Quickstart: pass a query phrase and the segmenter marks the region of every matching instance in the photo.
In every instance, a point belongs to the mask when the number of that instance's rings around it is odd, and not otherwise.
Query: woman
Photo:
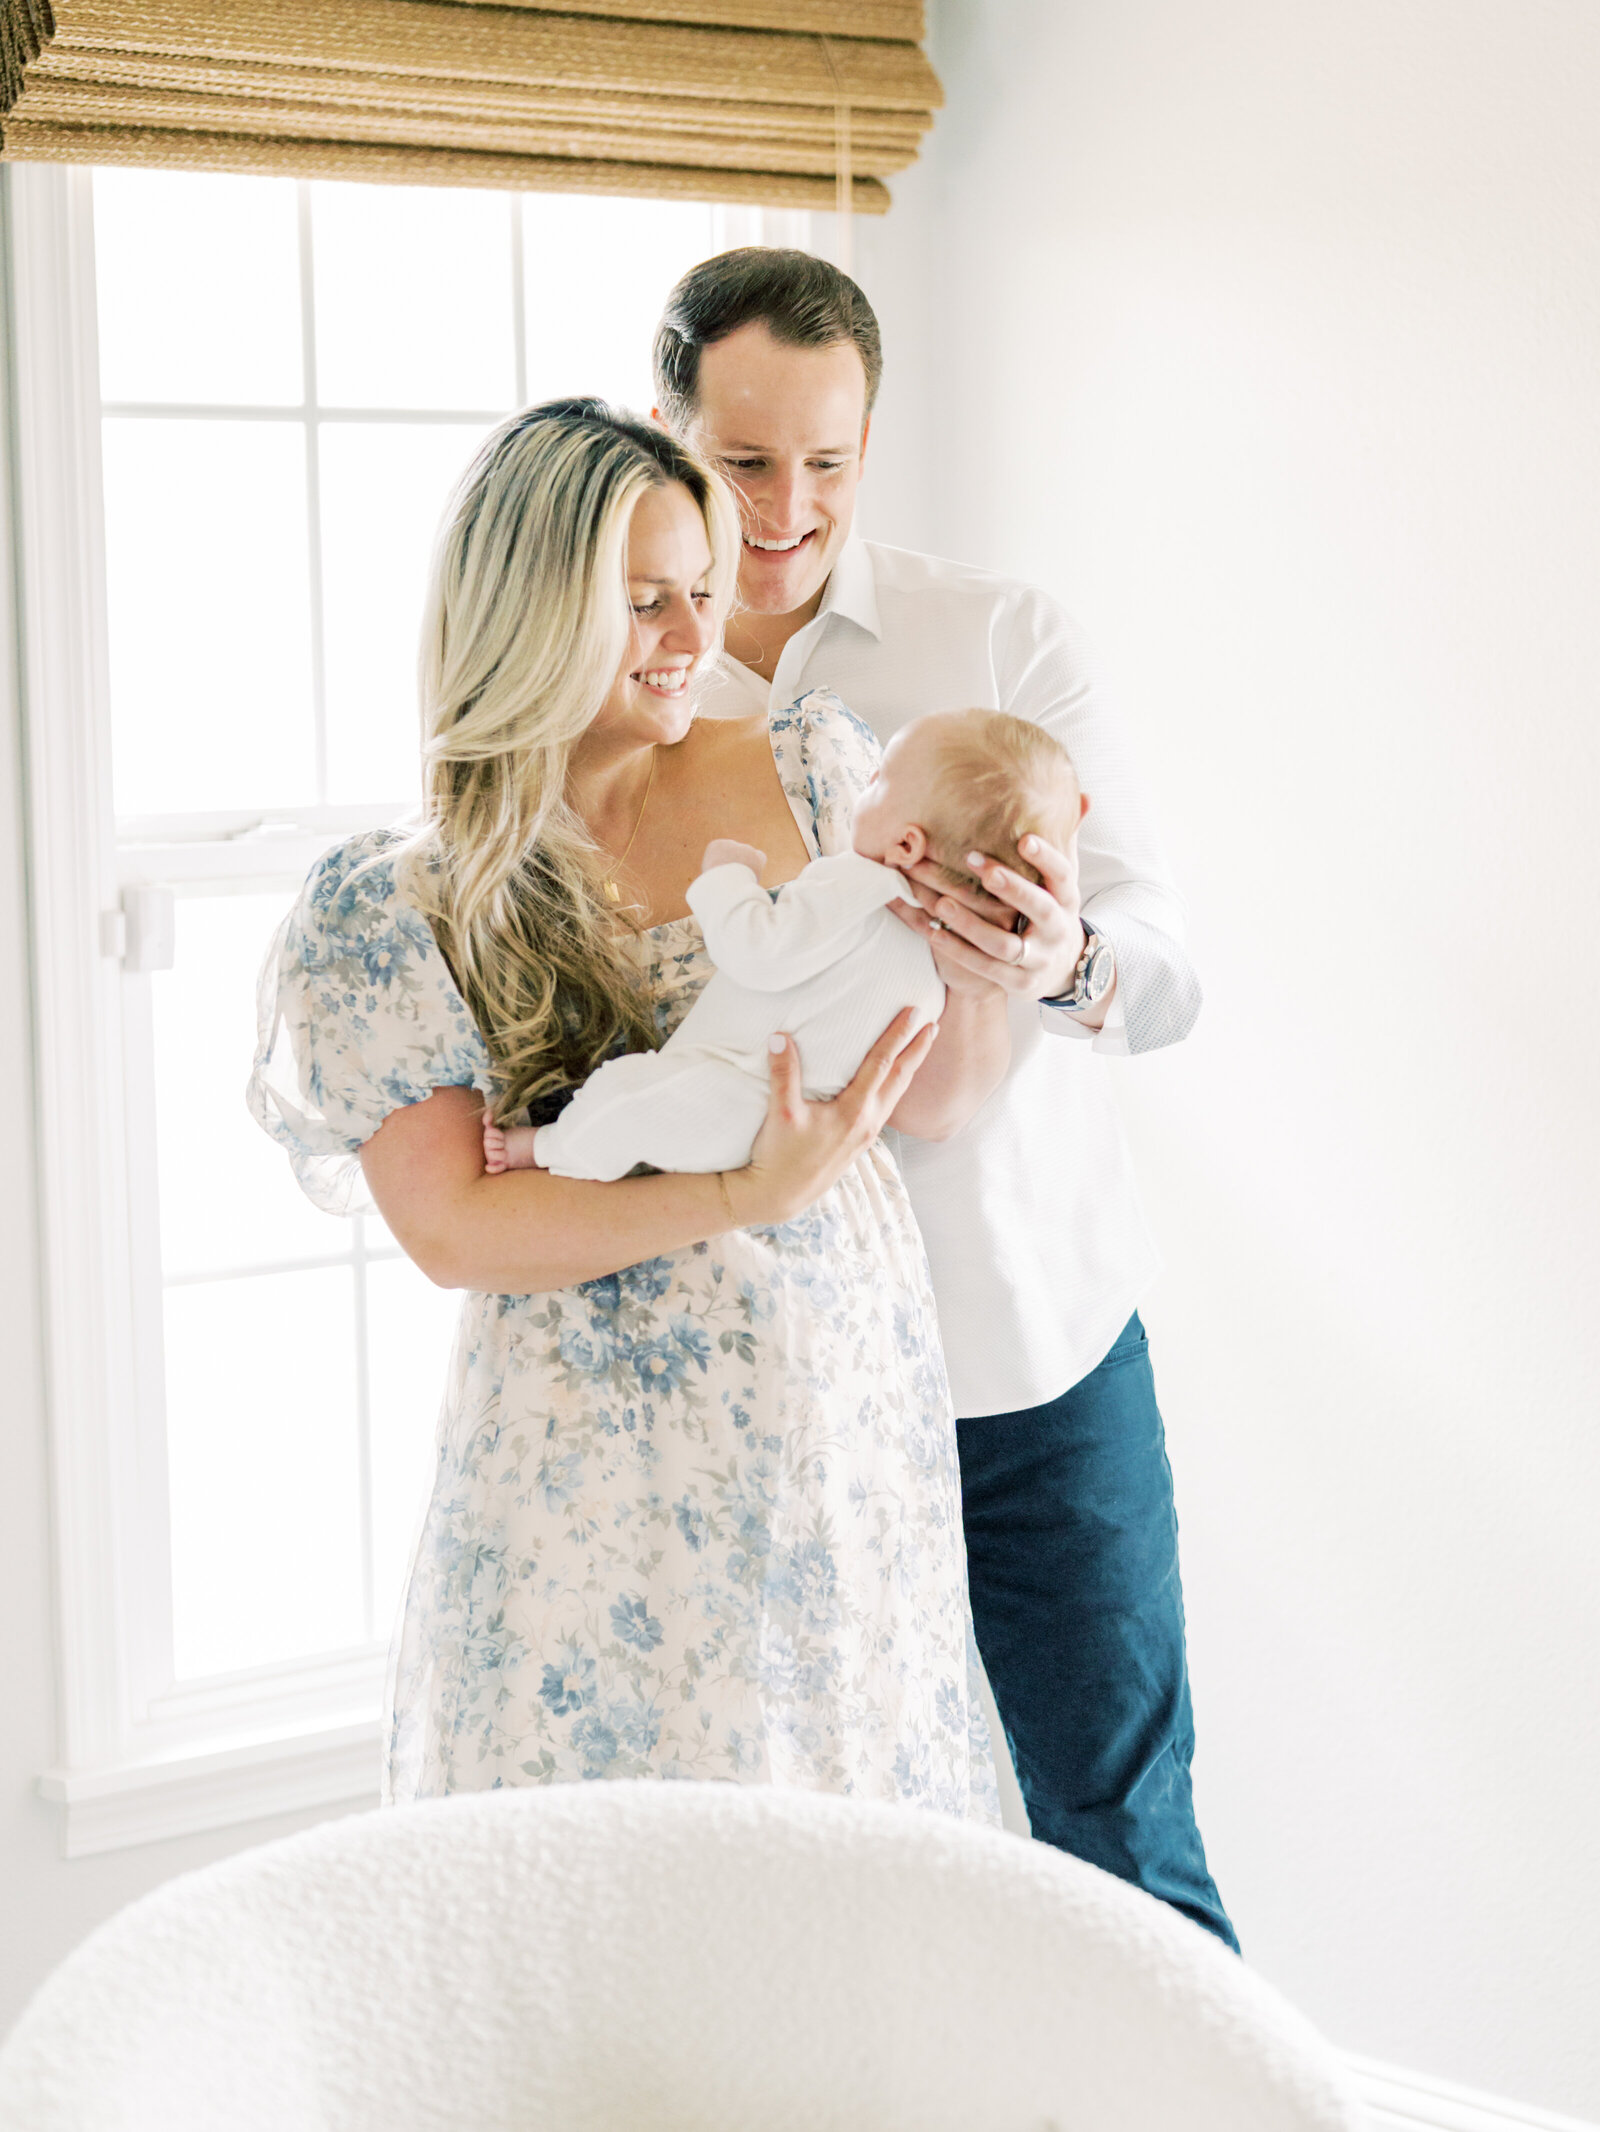
[[[834,1103],[806,1103],[792,1041],[773,1059],[770,1114],[747,1168],[720,1175],[645,1175],[603,1184],[483,1171],[482,1099],[502,1118],[550,1103],[613,1050],[654,1044],[684,1015],[710,969],[684,894],[711,835],[733,835],[769,853],[768,886],[847,842],[852,799],[870,777],[875,743],[833,699],[812,696],[777,720],[694,721],[690,682],[730,603],[740,533],[720,479],[668,436],[584,400],[535,408],[500,427],[463,478],[441,534],[424,631],[426,803],[420,832],[358,835],[320,861],[268,957],[252,1107],[321,1205],[343,1211],[362,1184],[409,1255],[439,1284],[468,1290],[440,1424],[435,1482],[410,1577],[395,1658],[386,1796],[397,1800],[525,1782],[630,1775],[736,1778],[912,1801],[986,1819],[996,1814],[987,1732],[974,1700],[954,1436],[921,1244],[880,1128],[946,1133],[980,1102],[1005,1065],[1003,1007],[953,994],[940,1027],[908,1041],[901,1016]]]

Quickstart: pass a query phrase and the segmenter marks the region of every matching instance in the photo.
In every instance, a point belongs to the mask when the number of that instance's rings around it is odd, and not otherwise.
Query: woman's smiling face
[[[702,514],[689,490],[675,481],[647,489],[636,505],[629,526],[625,568],[633,621],[630,643],[608,697],[590,729],[591,735],[644,745],[681,741],[692,722],[690,683],[693,670],[713,642],[712,555]]]

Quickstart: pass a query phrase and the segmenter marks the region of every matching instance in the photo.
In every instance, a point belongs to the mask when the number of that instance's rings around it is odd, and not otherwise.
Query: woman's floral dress
[[[456,1791],[585,1778],[650,1776],[766,1782],[914,1803],[985,1821],[999,1818],[990,1743],[976,1695],[954,1431],[923,1248],[894,1162],[880,1141],[797,1221],[733,1233],[555,1293],[466,1296],[437,1435],[437,1465],[392,1657],[386,1796],[398,1802]],[[251,1105],[319,1204],[338,1212],[362,1202],[358,1149],[389,1113],[449,1084],[491,1088],[490,1060],[423,916],[399,892],[385,832],[354,837],[320,860],[267,958]],[[853,798],[872,774],[877,742],[835,699],[818,690],[772,721],[774,759],[812,850],[847,849]],[[663,1034],[678,1023],[711,972],[697,922],[686,916],[645,935],[647,974]]]

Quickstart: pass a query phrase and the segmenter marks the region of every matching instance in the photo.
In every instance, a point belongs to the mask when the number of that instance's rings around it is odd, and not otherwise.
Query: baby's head
[[[902,870],[930,859],[955,881],[977,886],[965,860],[969,852],[984,852],[1033,882],[1041,877],[1017,849],[1030,833],[1065,851],[1084,811],[1078,781],[1068,752],[1041,727],[1008,714],[977,709],[926,714],[908,723],[888,742],[877,775],[856,805],[852,842],[857,853]]]

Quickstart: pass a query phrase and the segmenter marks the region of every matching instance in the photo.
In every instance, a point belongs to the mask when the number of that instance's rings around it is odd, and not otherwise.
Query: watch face
[[[1093,1005],[1101,999],[1109,988],[1114,974],[1114,956],[1109,944],[1097,941],[1091,949],[1083,969],[1080,988],[1084,1004]]]

